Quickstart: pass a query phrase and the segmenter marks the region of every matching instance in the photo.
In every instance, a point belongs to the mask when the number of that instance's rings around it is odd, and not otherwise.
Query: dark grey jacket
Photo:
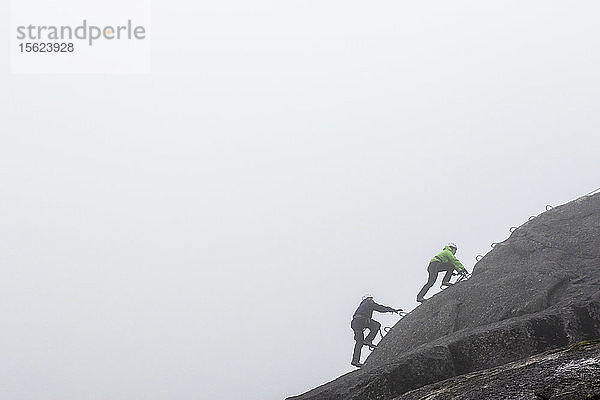
[[[360,318],[371,319],[372,317],[373,311],[384,312],[392,312],[397,311],[390,307],[378,304],[371,298],[365,298],[360,304],[354,314],[352,318]]]

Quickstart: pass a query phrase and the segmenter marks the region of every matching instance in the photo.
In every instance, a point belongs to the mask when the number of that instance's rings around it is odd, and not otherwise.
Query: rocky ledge
[[[498,367],[463,375],[419,388],[397,397],[393,400],[481,400],[567,400],[600,399],[600,340],[580,342],[564,348],[547,352]]]

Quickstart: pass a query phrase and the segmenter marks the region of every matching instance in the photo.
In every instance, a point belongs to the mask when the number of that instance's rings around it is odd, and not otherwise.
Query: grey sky
[[[563,203],[599,187],[600,69],[600,5],[593,1],[401,2],[313,1],[205,2],[177,0],[154,4],[152,29],[153,73],[149,75],[9,75],[5,56],[0,83],[0,398],[14,400],[279,399],[311,388],[348,371],[353,344],[350,317],[365,291],[372,293],[379,302],[407,309],[415,307],[415,295],[425,281],[427,261],[450,240],[460,245],[457,255],[471,271],[475,255],[487,253],[490,242],[506,239],[509,228],[544,210],[544,205]],[[382,315],[378,320],[389,326],[396,318]],[[9,38],[1,38],[5,55]]]

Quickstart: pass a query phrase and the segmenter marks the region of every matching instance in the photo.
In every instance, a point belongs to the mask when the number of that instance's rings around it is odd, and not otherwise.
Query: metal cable
[[[600,188],[596,189],[591,192],[585,195],[588,196],[589,196],[599,191],[600,191]]]
[[[595,193],[600,191],[600,188],[598,188],[581,197],[585,197],[590,196]],[[544,210],[548,211],[554,208],[554,206],[550,205],[546,205]],[[477,255],[475,259],[477,263],[478,262],[484,257],[481,255]],[[514,226],[509,229],[510,233],[512,233],[520,227],[514,227]],[[500,243],[494,242],[490,244],[492,248],[494,248]],[[530,221],[536,218],[537,216],[533,215],[535,216],[530,216],[527,221]]]

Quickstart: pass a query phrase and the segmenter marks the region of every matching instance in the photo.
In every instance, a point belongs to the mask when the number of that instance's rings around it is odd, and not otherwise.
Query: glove
[[[460,271],[460,274],[464,276],[468,276],[469,274],[469,272],[465,269],[464,269]]]

